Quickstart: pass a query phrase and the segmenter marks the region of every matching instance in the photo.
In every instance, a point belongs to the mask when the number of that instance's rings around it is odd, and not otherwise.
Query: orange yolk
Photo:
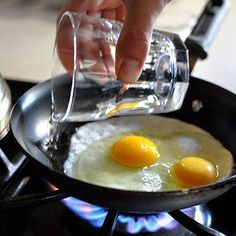
[[[154,164],[159,156],[158,149],[155,143],[154,143],[150,140],[141,136],[129,135],[131,136],[125,136],[112,145],[110,153],[111,158],[118,162],[119,164],[130,167],[135,167],[135,168],[147,166]]]
[[[184,188],[196,187],[209,184],[213,182],[217,179],[217,175],[218,175],[216,166],[212,163],[205,159],[198,157],[185,157],[179,161],[174,164],[171,170],[171,174],[176,183],[180,186]]]
[[[133,109],[138,107],[138,103],[123,103],[125,104],[121,104],[112,109],[106,114],[111,115],[112,115],[120,111],[129,109]]]

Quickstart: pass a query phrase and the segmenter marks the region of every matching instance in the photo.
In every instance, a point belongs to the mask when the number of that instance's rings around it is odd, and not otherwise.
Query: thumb
[[[141,73],[146,57],[148,53],[150,43],[153,29],[156,18],[159,14],[162,9],[167,2],[166,0],[130,0],[126,0],[125,3],[126,7],[125,18],[124,24],[118,41],[116,49],[116,72],[118,79],[125,83],[131,83],[136,81],[139,77]]]

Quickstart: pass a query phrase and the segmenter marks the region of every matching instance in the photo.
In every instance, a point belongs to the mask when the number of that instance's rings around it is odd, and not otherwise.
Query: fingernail
[[[141,66],[139,62],[139,61],[132,59],[124,59],[119,69],[118,74],[118,79],[125,83],[133,83],[138,80],[139,77],[141,72]]]

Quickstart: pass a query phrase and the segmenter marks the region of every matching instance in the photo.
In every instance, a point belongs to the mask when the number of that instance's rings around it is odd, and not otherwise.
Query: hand
[[[83,12],[89,15],[97,15],[106,18],[124,22],[122,30],[116,48],[116,56],[115,67],[117,78],[125,83],[131,83],[136,81],[140,76],[149,48],[153,28],[156,18],[169,0],[126,0],[124,1],[120,0],[68,0],[64,5],[59,15],[58,20],[64,12],[67,11]],[[69,59],[62,55],[61,56],[61,60],[65,62]],[[66,44],[66,37],[61,42]]]

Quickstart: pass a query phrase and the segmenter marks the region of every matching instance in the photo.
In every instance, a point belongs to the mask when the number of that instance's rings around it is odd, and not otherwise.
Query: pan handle
[[[43,204],[48,203],[55,201],[64,199],[65,198],[70,196],[70,194],[62,192],[59,190],[55,190],[47,192],[34,194],[27,195],[14,197],[8,197],[2,200],[0,200],[0,211],[3,210],[8,210],[13,208],[26,207],[38,206]]]
[[[202,59],[206,58],[208,54],[209,48],[223,20],[230,6],[230,0],[210,0],[207,4],[200,17],[197,23],[192,31],[190,35],[186,40],[185,43],[190,52],[190,55],[195,55]]]

